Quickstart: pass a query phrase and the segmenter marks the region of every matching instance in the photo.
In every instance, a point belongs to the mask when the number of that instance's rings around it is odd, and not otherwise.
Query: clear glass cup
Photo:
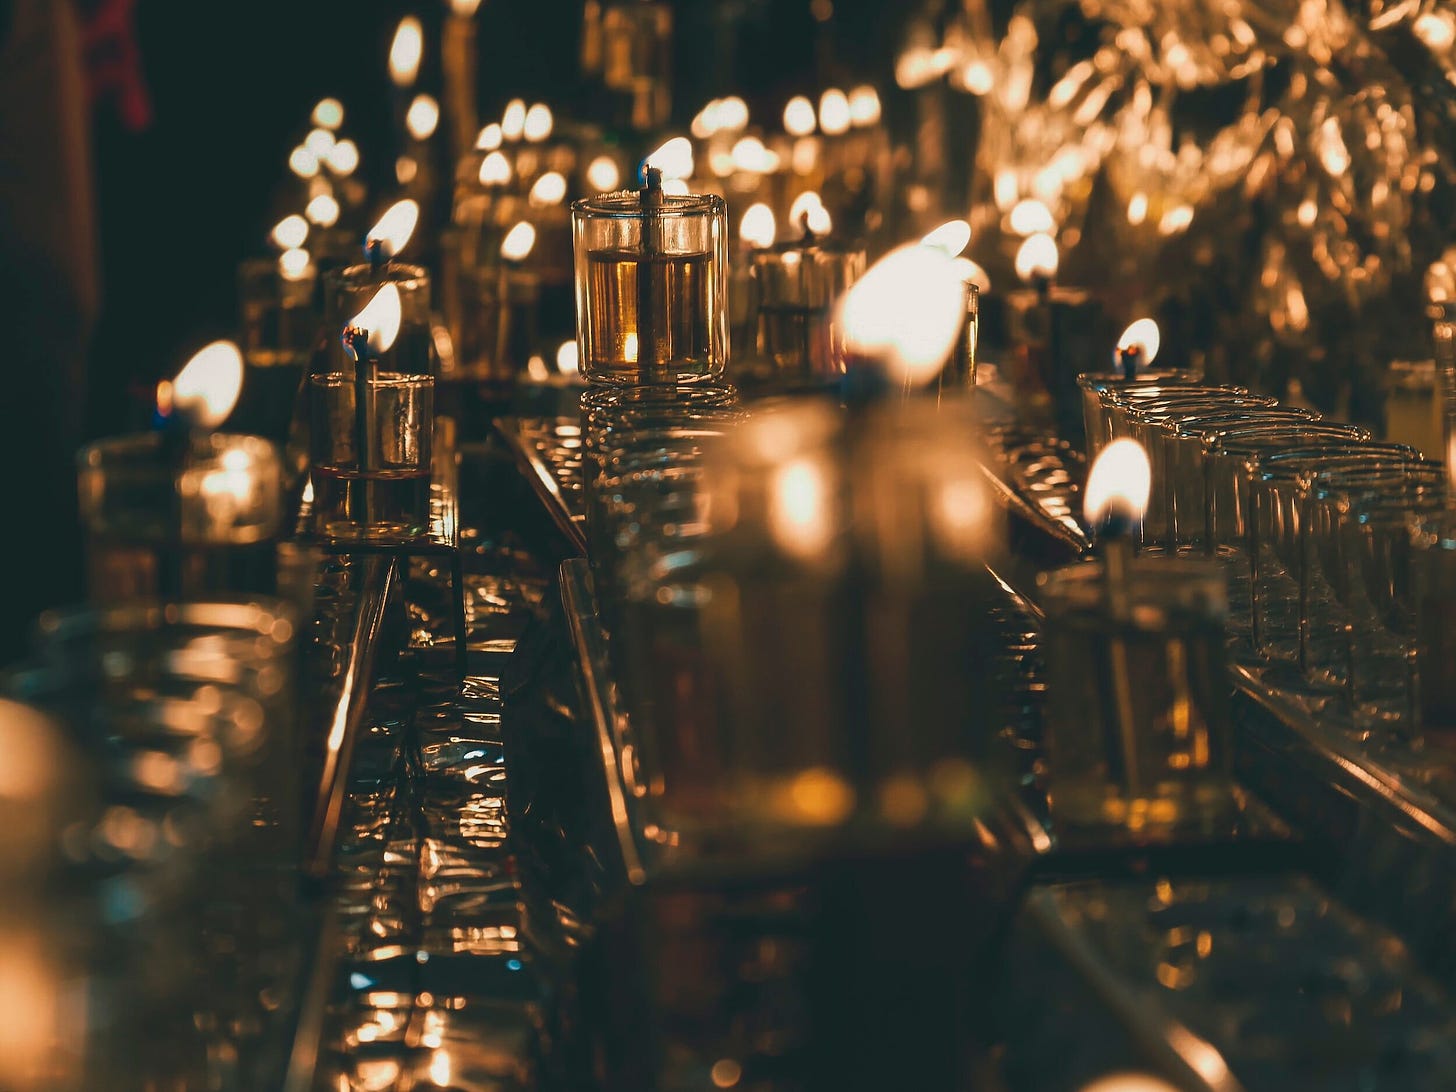
[[[810,238],[800,242],[791,242],[756,251],[751,255],[750,280],[756,351],[761,359],[771,365],[776,379],[803,382],[836,378],[844,371],[833,319],[835,303],[866,270],[866,258],[863,248],[846,248]]]
[[[241,342],[247,372],[239,400],[229,419],[232,428],[263,436],[280,445],[287,441],[295,405],[320,334],[322,317],[318,306],[317,267],[311,262],[302,270],[284,269],[277,258],[251,260],[240,264],[238,275]]]
[[[1078,376],[1078,385],[1081,392],[1086,450],[1089,462],[1095,458],[1111,439],[1109,420],[1103,395],[1108,392],[1122,392],[1134,387],[1156,387],[1160,390],[1201,383],[1202,373],[1172,369],[1141,372],[1135,379],[1129,380],[1113,373],[1084,373]]]
[[[325,278],[325,328],[328,334],[326,358],[314,364],[314,373],[352,373],[354,359],[343,343],[342,334],[353,318],[365,308],[385,284],[393,284],[400,294],[401,322],[398,333],[390,348],[379,354],[376,362],[380,371],[410,375],[437,375],[439,368],[435,347],[431,305],[431,279],[424,267],[392,261],[382,264],[377,270],[368,264],[358,264],[331,271]]]
[[[1099,389],[1097,394],[1106,428],[1099,434],[1105,436],[1105,442],[1129,436],[1127,414],[1130,408],[1141,403],[1162,399],[1188,399],[1194,401],[1201,399],[1229,396],[1247,396],[1251,393],[1245,388],[1232,385],[1172,385],[1157,383],[1107,386]]]
[[[645,190],[620,192],[577,201],[572,206],[580,367],[584,378],[595,384],[672,386],[708,381],[723,374],[728,354],[726,204],[716,195],[660,196],[661,207],[652,206]]]
[[[356,414],[357,386],[353,375],[334,373],[314,376],[311,382],[312,510],[315,530],[335,538],[359,538],[380,541],[405,540],[425,534],[429,524],[434,427],[434,378],[428,375],[405,375],[383,372],[367,382],[366,394],[374,406],[362,419]],[[362,461],[359,432],[362,423],[365,430]]]

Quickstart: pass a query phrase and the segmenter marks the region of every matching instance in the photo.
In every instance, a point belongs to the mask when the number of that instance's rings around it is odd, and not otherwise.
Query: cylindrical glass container
[[[1225,600],[1222,575],[1214,565],[1190,559],[1135,558],[1127,573],[1125,617],[1115,616],[1101,563],[1067,567],[1042,577],[1042,604],[1047,611],[1048,761],[1053,818],[1070,826],[1115,827],[1137,834],[1151,830],[1210,831],[1231,817],[1235,804],[1231,775],[1229,692],[1224,647]]]
[[[966,281],[966,313],[963,327],[950,357],[937,380],[937,396],[945,396],[960,391],[973,391],[977,382],[976,364],[980,325],[980,310],[979,287],[971,280]]]
[[[187,444],[184,455],[171,451],[159,433],[120,436],[88,445],[78,454],[78,484],[82,525],[87,539],[88,595],[94,603],[113,603],[163,594],[188,599],[232,591],[271,591],[275,573],[273,550],[282,522],[282,466],[277,447],[260,437],[214,433]]]
[[[320,332],[320,317],[316,301],[317,268],[304,253],[295,251],[281,259],[255,259],[240,264],[238,275],[242,349],[247,370],[239,401],[229,420],[233,427],[261,435],[280,445],[287,441],[293,408]],[[301,267],[290,264],[294,253],[304,258]]]
[[[783,378],[806,380],[834,379],[844,370],[833,326],[834,305],[848,288],[865,272],[866,260],[864,249],[842,247],[811,238],[759,250],[751,254],[751,288],[756,317],[754,322],[757,353]]]
[[[438,368],[435,351],[431,314],[431,282],[428,273],[421,267],[399,262],[385,262],[378,269],[363,263],[335,271],[326,277],[325,327],[330,332],[328,361],[326,371],[348,374],[353,372],[353,360],[338,336],[370,302],[384,285],[392,283],[399,292],[401,319],[398,335],[389,349],[378,355],[377,364],[381,371],[412,375],[436,375]]]
[[[428,375],[404,375],[382,372],[368,382],[368,395],[374,401],[373,426],[367,430],[366,447],[360,459],[355,378],[351,375],[335,373],[313,376],[311,396],[313,523],[319,533],[339,539],[360,538],[378,541],[404,540],[420,536],[428,530],[434,426],[434,378]]]
[[[1110,373],[1084,373],[1078,376],[1078,385],[1081,392],[1083,420],[1089,462],[1094,459],[1112,438],[1102,394],[1108,391],[1121,391],[1134,386],[1166,388],[1197,384],[1203,379],[1199,372],[1168,369],[1140,372],[1132,381]]]
[[[617,192],[575,202],[572,207],[578,327],[582,372],[589,382],[620,385],[642,384],[671,386],[708,380],[723,373],[728,354],[727,257],[726,207],[722,197],[657,195],[654,201],[645,190]]]

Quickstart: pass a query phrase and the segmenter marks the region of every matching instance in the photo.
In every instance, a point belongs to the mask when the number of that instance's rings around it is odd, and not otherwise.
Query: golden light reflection
[[[348,326],[368,332],[368,347],[376,356],[386,352],[395,344],[402,322],[402,311],[401,300],[397,286],[391,282],[379,289],[365,307],[349,321]]]
[[[798,457],[774,470],[769,487],[768,524],[772,539],[785,554],[800,560],[810,561],[822,557],[832,542],[835,532],[832,497],[828,474],[822,463],[807,457]]]
[[[483,0],[450,0],[450,7],[453,15],[464,18],[468,18],[475,15],[480,5]]]
[[[170,383],[173,410],[182,415],[195,427],[210,430],[218,428],[233,410],[241,390],[244,371],[243,356],[238,346],[230,341],[216,341],[206,346],[194,355]]]
[[[1134,521],[1140,521],[1146,509],[1151,490],[1151,467],[1146,451],[1137,441],[1124,438],[1109,443],[1093,463],[1084,492],[1084,515],[1088,526],[1098,527],[1108,515],[1115,513]]]
[[[398,87],[407,87],[412,85],[417,77],[423,53],[424,39],[421,21],[413,16],[405,16],[398,25],[389,51],[389,72],[392,82]]]
[[[758,248],[766,248],[773,245],[776,235],[776,224],[772,209],[764,203],[755,203],[744,212],[739,231],[740,239],[747,245]]]
[[[503,240],[500,252],[503,259],[509,262],[518,262],[528,257],[536,242],[536,229],[531,223],[523,221],[514,225]]]
[[[806,96],[795,96],[788,101],[783,111],[783,125],[786,132],[795,137],[804,137],[812,134],[818,126],[814,104]]]
[[[564,342],[559,346],[556,356],[556,364],[559,373],[569,376],[574,376],[580,374],[580,355],[579,346],[575,338]]]
[[[385,258],[392,258],[398,255],[410,241],[419,219],[419,205],[413,199],[404,199],[391,206],[370,230],[366,237],[367,245],[371,247],[377,244]]]

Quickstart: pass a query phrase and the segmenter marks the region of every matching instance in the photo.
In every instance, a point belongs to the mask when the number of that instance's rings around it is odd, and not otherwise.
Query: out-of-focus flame
[[[504,140],[515,141],[520,140],[524,133],[527,114],[527,106],[523,99],[514,99],[508,103],[503,114],[501,123]]]
[[[717,134],[718,128],[718,112],[721,100],[712,99],[693,118],[690,127],[691,135],[700,140],[706,140]]]
[[[311,115],[311,121],[313,125],[335,131],[340,128],[344,120],[345,112],[343,105],[338,99],[330,97],[324,99],[317,103]]]
[[[383,285],[365,307],[349,321],[348,326],[368,332],[368,345],[370,352],[377,356],[387,352],[394,344],[398,336],[402,320],[402,307],[398,288],[393,282]]]
[[[831,224],[822,230],[814,225],[826,223],[829,219],[829,215],[823,204],[821,197],[816,191],[809,190],[802,193],[792,202],[789,214],[789,222],[795,230],[805,226],[804,217],[808,216],[808,229],[816,234],[823,234],[830,230]]]
[[[962,256],[954,259],[954,263],[964,283],[974,283],[982,294],[991,292],[991,280],[988,273],[980,265],[970,258]]]
[[[1083,1087],[1080,1092],[1176,1092],[1176,1087],[1159,1077],[1148,1073],[1130,1072],[1115,1073],[1104,1076]]]
[[[505,237],[501,245],[501,257],[507,261],[521,261],[528,257],[536,242],[536,229],[531,223],[523,221],[514,225]]]
[[[869,127],[880,123],[882,110],[881,103],[877,90],[871,85],[860,85],[850,91],[848,98],[852,125],[857,128]]]
[[[586,176],[588,182],[591,187],[599,192],[606,192],[615,190],[620,181],[620,171],[615,161],[610,156],[602,155],[592,160],[587,169]]]
[[[1155,319],[1144,317],[1133,322],[1124,331],[1118,341],[1117,348],[1122,351],[1141,347],[1144,365],[1151,365],[1156,358],[1160,348],[1160,331]]]
[[[1139,522],[1145,513],[1151,489],[1151,467],[1146,451],[1137,441],[1124,438],[1113,441],[1105,447],[1094,462],[1088,477],[1084,492],[1084,515],[1088,525],[1095,529],[1111,516],[1117,516],[1132,522]]]
[[[402,155],[396,158],[396,178],[398,185],[407,186],[415,180],[419,170],[419,163],[414,157],[407,155]]]
[[[972,231],[970,224],[964,220],[952,220],[941,225],[924,236],[921,241],[921,245],[935,248],[953,258],[961,254],[970,242]]]
[[[835,532],[832,495],[828,475],[820,461],[800,455],[774,470],[769,485],[768,510],[768,528],[775,544],[787,555],[807,561],[821,557],[833,542]]]
[[[735,169],[744,172],[760,174],[769,174],[776,170],[779,164],[778,156],[766,147],[762,140],[753,136],[744,136],[736,142],[732,151],[732,161]]]
[[[623,341],[623,358],[625,362],[634,363],[637,361],[639,350],[638,335],[634,332],[629,332],[625,334]]]
[[[959,337],[965,318],[965,285],[954,262],[941,251],[914,243],[896,248],[870,268],[846,293],[838,307],[846,348],[852,355],[865,356],[882,364],[893,381],[915,387],[937,376]]]
[[[554,116],[550,107],[543,103],[536,103],[529,108],[522,122],[522,133],[528,142],[539,143],[549,138],[554,128]]]
[[[543,383],[549,380],[551,374],[543,357],[538,354],[529,357],[526,370],[528,378],[534,382]]]
[[[337,221],[341,210],[338,202],[330,193],[321,193],[311,199],[305,209],[305,215],[310,222],[324,228],[332,227]]]
[[[776,224],[772,209],[764,203],[755,203],[746,210],[741,221],[739,231],[740,239],[747,245],[758,248],[766,248],[773,245],[776,234]]]
[[[647,166],[654,167],[661,171],[664,179],[686,179],[692,176],[694,168],[694,159],[691,141],[685,137],[676,137],[667,141],[650,154],[645,161]]]
[[[288,162],[291,171],[300,178],[309,179],[315,177],[319,171],[319,161],[317,156],[304,145],[299,145],[291,151]]]
[[[1029,281],[1038,275],[1054,278],[1059,267],[1059,254],[1054,238],[1041,232],[1030,236],[1022,243],[1015,258],[1014,265],[1017,276],[1024,281]]]
[[[392,82],[398,87],[407,87],[412,85],[417,77],[422,57],[424,44],[423,29],[420,20],[413,16],[406,16],[399,23],[392,41],[389,56],[389,72]]]
[[[326,161],[330,169],[339,176],[349,176],[358,168],[360,158],[358,148],[354,141],[345,139],[337,142],[331,150]]]
[[[337,142],[333,132],[325,128],[314,128],[305,136],[304,145],[319,160],[324,160]]]
[[[275,225],[270,234],[271,240],[282,249],[300,248],[306,240],[309,232],[309,222],[301,215],[291,214]]]
[[[475,15],[482,0],[450,0],[450,6],[452,14],[460,17],[467,18]]]
[[[690,192],[688,183],[685,179],[672,178],[664,180],[662,188],[664,194],[670,196],[688,196]]]
[[[567,194],[567,183],[565,177],[558,172],[552,171],[541,175],[533,185],[528,197],[529,204],[536,207],[549,207],[561,204]]]
[[[579,374],[580,370],[580,353],[578,343],[573,339],[564,342],[559,346],[556,356],[556,363],[558,371],[563,375],[572,376]]]
[[[436,131],[440,115],[439,103],[429,94],[419,94],[412,101],[406,113],[406,126],[412,138],[418,141],[428,140]]]
[[[1050,211],[1043,202],[1033,199],[1023,199],[1014,206],[1010,214],[1009,220],[1011,228],[1015,233],[1024,237],[1039,233],[1052,233],[1055,228],[1055,221]]]
[[[295,282],[304,279],[310,274],[311,258],[308,251],[300,248],[291,248],[284,251],[279,258],[279,268],[281,276],[286,280]]]
[[[747,105],[741,97],[729,96],[718,103],[716,113],[717,128],[721,131],[736,132],[746,129],[750,117]]]
[[[433,1051],[429,1065],[429,1077],[432,1083],[441,1089],[451,1087],[453,1078],[452,1071],[451,1057],[448,1051],[442,1048]]]
[[[1129,224],[1135,227],[1140,225],[1146,220],[1149,204],[1148,195],[1142,191],[1135,191],[1129,199],[1126,215]]]
[[[219,427],[232,411],[240,394],[244,371],[243,356],[238,346],[230,341],[216,341],[206,346],[194,355],[170,383],[172,411],[182,415],[193,427],[211,431]]]
[[[419,220],[419,206],[413,199],[403,199],[390,207],[368,233],[366,241],[371,247],[377,243],[386,258],[392,258],[398,255],[408,243]]]
[[[502,126],[497,122],[492,122],[481,128],[475,143],[475,150],[487,152],[493,151],[501,147],[503,140]]]
[[[821,95],[818,114],[819,127],[826,135],[837,136],[847,132],[852,123],[852,114],[848,98],[842,90],[831,88]]]
[[[977,465],[962,468],[968,472],[948,474],[932,488],[927,518],[938,546],[947,556],[968,560],[984,557],[994,526],[992,519],[993,502]]]
[[[1423,13],[1414,20],[1411,26],[1412,33],[1434,53],[1443,54],[1449,51],[1456,42],[1456,21],[1449,12],[1438,10]]]
[[[816,130],[817,120],[814,104],[806,96],[795,96],[789,100],[785,107],[783,115],[783,125],[786,132],[796,138],[810,135]]]
[[[490,186],[495,185],[504,185],[510,181],[512,174],[511,164],[507,156],[502,151],[493,151],[486,156],[482,162],[478,177],[482,185]]]

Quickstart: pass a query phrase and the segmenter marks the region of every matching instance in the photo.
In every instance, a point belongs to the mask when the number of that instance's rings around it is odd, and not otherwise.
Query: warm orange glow
[[[1014,264],[1016,273],[1021,280],[1028,281],[1039,275],[1049,278],[1055,277],[1059,266],[1059,254],[1055,241],[1048,234],[1038,233],[1027,238],[1018,249]]]
[[[503,114],[501,125],[504,139],[511,141],[517,141],[521,139],[524,133],[527,114],[527,107],[523,99],[514,99],[508,103]]]
[[[953,220],[939,226],[922,238],[921,245],[932,247],[953,258],[961,254],[970,242],[972,231],[969,223],[964,220]]]
[[[556,364],[559,372],[564,375],[571,376],[578,375],[580,371],[580,355],[578,343],[574,339],[563,342],[559,347],[556,356]]]
[[[391,206],[369,232],[366,238],[367,246],[378,244],[384,257],[389,258],[397,256],[409,242],[419,220],[419,206],[413,199],[404,199]]]
[[[620,171],[616,163],[611,157],[604,155],[596,158],[589,165],[586,173],[587,181],[591,187],[599,192],[608,192],[616,189],[620,181]]]
[[[1109,514],[1115,513],[1136,521],[1141,519],[1146,509],[1151,489],[1151,467],[1146,451],[1134,440],[1124,438],[1113,441],[1105,447],[1094,462],[1088,477],[1084,493],[1084,515],[1089,526],[1098,527]]]
[[[670,178],[663,181],[662,188],[664,194],[670,196],[688,196],[690,192],[686,179]]]
[[[501,151],[495,151],[488,154],[482,162],[479,174],[479,180],[484,186],[503,185],[511,181],[512,171],[509,159]]]
[[[970,258],[962,256],[954,260],[957,271],[963,282],[975,284],[981,293],[989,293],[991,289],[991,280],[984,268]]]
[[[232,411],[241,391],[244,370],[243,357],[237,345],[229,341],[217,341],[206,346],[194,355],[172,381],[170,386],[172,409],[195,427],[207,430],[217,429]]]
[[[363,309],[347,323],[352,328],[368,332],[368,347],[375,356],[387,352],[396,341],[402,323],[402,308],[398,287],[392,283],[386,283]]]
[[[1039,233],[1049,234],[1055,230],[1055,221],[1050,211],[1043,202],[1033,199],[1024,199],[1016,204],[1011,211],[1009,219],[1011,228],[1017,235],[1028,236]]]
[[[316,126],[331,130],[338,130],[343,123],[345,112],[343,105],[338,99],[330,97],[322,100],[316,105],[311,115],[312,124]]]
[[[1117,343],[1118,350],[1126,350],[1139,347],[1143,350],[1143,365],[1151,365],[1156,358],[1160,347],[1160,330],[1155,320],[1145,317],[1132,322],[1122,334]]]
[[[795,137],[804,137],[812,134],[818,126],[814,104],[806,96],[796,96],[789,100],[785,107],[783,115],[783,125],[786,132]]]
[[[297,281],[305,279],[311,271],[311,257],[307,250],[299,248],[290,248],[282,253],[279,258],[279,265],[280,275],[287,281]]]
[[[413,16],[407,16],[399,23],[392,41],[389,56],[389,71],[392,82],[399,87],[411,86],[417,77],[422,57],[424,42],[422,26],[419,19]]]
[[[483,127],[478,134],[475,144],[476,150],[487,152],[493,151],[500,148],[503,142],[502,126],[496,122],[492,122]]]
[[[715,98],[705,105],[694,117],[690,126],[691,135],[700,140],[706,140],[715,135],[718,130],[717,123],[717,112],[721,101]]]
[[[822,556],[831,544],[835,533],[832,498],[829,479],[824,467],[817,460],[799,456],[774,470],[769,489],[768,528],[775,543],[784,553],[802,560],[813,560]]]
[[[339,176],[349,176],[356,170],[359,164],[359,153],[357,145],[351,140],[345,139],[337,142],[331,150],[326,161],[330,169]]]
[[[693,151],[691,141],[684,137],[677,137],[669,140],[660,146],[647,157],[647,164],[660,170],[665,179],[686,179],[692,177],[694,166]]]
[[[315,128],[308,133],[304,141],[304,146],[320,161],[325,159],[336,143],[336,138],[333,132],[325,128]]]
[[[881,119],[882,108],[880,99],[875,88],[869,85],[862,85],[853,89],[848,95],[851,121],[854,127],[859,128],[877,125]]]
[[[538,143],[549,138],[554,128],[554,116],[550,107],[542,103],[532,104],[522,121],[522,132],[527,142]]]
[[[742,241],[751,247],[766,248],[773,245],[776,234],[776,224],[772,209],[767,204],[757,203],[747,209],[740,224],[739,234]]]
[[[299,145],[291,151],[288,162],[291,171],[300,178],[307,179],[315,177],[319,171],[319,161],[317,156],[304,145]]]
[[[528,197],[529,203],[535,207],[549,207],[561,204],[565,198],[567,191],[567,182],[563,175],[558,172],[552,171],[542,175],[533,186]]]
[[[851,108],[848,98],[842,90],[830,88],[823,93],[820,98],[818,117],[820,129],[827,135],[836,136],[847,132],[852,122]]]
[[[940,250],[915,244],[898,247],[876,263],[847,291],[838,309],[847,349],[853,354],[880,362],[894,382],[918,387],[939,373],[960,335],[965,318],[965,287],[955,263]]]
[[[537,232],[531,223],[523,221],[513,226],[501,244],[501,257],[507,261],[518,262],[528,257],[535,244]]]
[[[269,238],[281,249],[301,247],[306,240],[309,232],[309,224],[302,215],[293,214],[286,217],[273,228]]]
[[[415,97],[408,108],[406,116],[406,126],[412,138],[418,141],[428,140],[437,129],[440,113],[438,102],[429,94],[420,94]]]
[[[744,100],[737,96],[729,96],[718,103],[716,114],[717,127],[720,131],[735,132],[743,130],[749,124],[749,110]]]
[[[737,141],[732,150],[732,163],[736,170],[750,173],[765,174],[771,173],[778,168],[778,156],[766,147],[761,139],[751,136],[746,136]]]
[[[479,8],[481,0],[450,0],[451,13],[459,17],[468,18],[474,16]]]
[[[338,202],[330,193],[321,193],[310,200],[305,209],[305,215],[310,222],[324,228],[332,227],[337,221],[341,210]]]
[[[419,170],[419,163],[414,157],[407,155],[402,155],[396,158],[395,170],[397,183],[402,186],[407,186],[415,180]]]

